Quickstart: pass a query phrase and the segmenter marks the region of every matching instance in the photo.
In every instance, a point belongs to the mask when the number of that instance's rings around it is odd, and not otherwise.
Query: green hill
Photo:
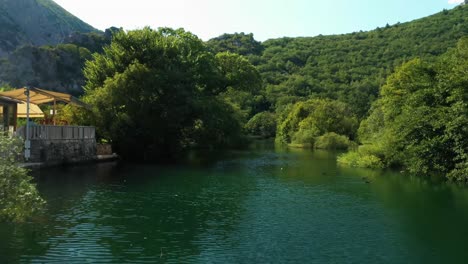
[[[208,41],[208,45],[215,51],[229,51],[247,55],[251,61],[258,67],[264,78],[265,86],[265,96],[271,105],[271,110],[286,104],[314,97],[338,99],[350,104],[359,116],[364,116],[367,112],[372,101],[377,97],[379,88],[384,82],[387,76],[399,65],[415,57],[429,58],[445,53],[447,49],[455,46],[457,41],[463,36],[468,35],[468,6],[464,5],[413,21],[380,28],[367,32],[355,32],[350,34],[326,36],[295,38],[284,38],[268,40],[262,43],[262,48],[255,46],[255,42],[244,34],[237,34],[227,35]],[[263,50],[262,54],[258,55],[258,50]]]

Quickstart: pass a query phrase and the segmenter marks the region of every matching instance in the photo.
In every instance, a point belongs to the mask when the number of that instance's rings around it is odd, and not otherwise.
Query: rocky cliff
[[[84,33],[98,31],[92,27],[71,14],[51,0],[0,0],[0,57],[4,57],[10,54],[22,45],[32,45],[36,46],[45,45],[53,45],[61,43],[71,34],[75,32],[79,32]]]
[[[30,85],[52,90],[67,92],[77,95],[81,94],[84,81],[82,70],[85,60],[92,58],[90,53],[101,51],[102,47],[110,42],[111,31],[100,32],[71,14],[51,0],[0,0],[0,87],[7,85],[15,88]]]

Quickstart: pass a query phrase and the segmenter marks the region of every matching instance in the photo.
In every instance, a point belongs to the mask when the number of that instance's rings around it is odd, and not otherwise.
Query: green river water
[[[110,163],[44,170],[34,173],[40,192],[48,203],[46,215],[30,222],[19,224],[0,224],[0,263],[424,263],[468,263],[468,188],[461,187],[394,172],[343,168],[336,165],[334,153],[308,150],[288,150],[257,146],[249,150],[218,153],[191,154],[184,163],[176,165],[138,165]]]

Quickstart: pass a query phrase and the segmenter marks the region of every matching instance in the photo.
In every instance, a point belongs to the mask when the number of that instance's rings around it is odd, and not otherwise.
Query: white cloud
[[[464,2],[464,0],[448,0],[448,3],[451,4],[459,4]]]

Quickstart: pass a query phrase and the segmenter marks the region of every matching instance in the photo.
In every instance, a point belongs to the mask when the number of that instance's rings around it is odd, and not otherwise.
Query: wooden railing
[[[38,125],[34,125],[29,127],[29,139],[32,140],[76,140],[91,139],[95,139],[95,127],[79,126],[54,126]],[[26,132],[26,126],[19,127],[16,132],[16,135],[25,138]]]

